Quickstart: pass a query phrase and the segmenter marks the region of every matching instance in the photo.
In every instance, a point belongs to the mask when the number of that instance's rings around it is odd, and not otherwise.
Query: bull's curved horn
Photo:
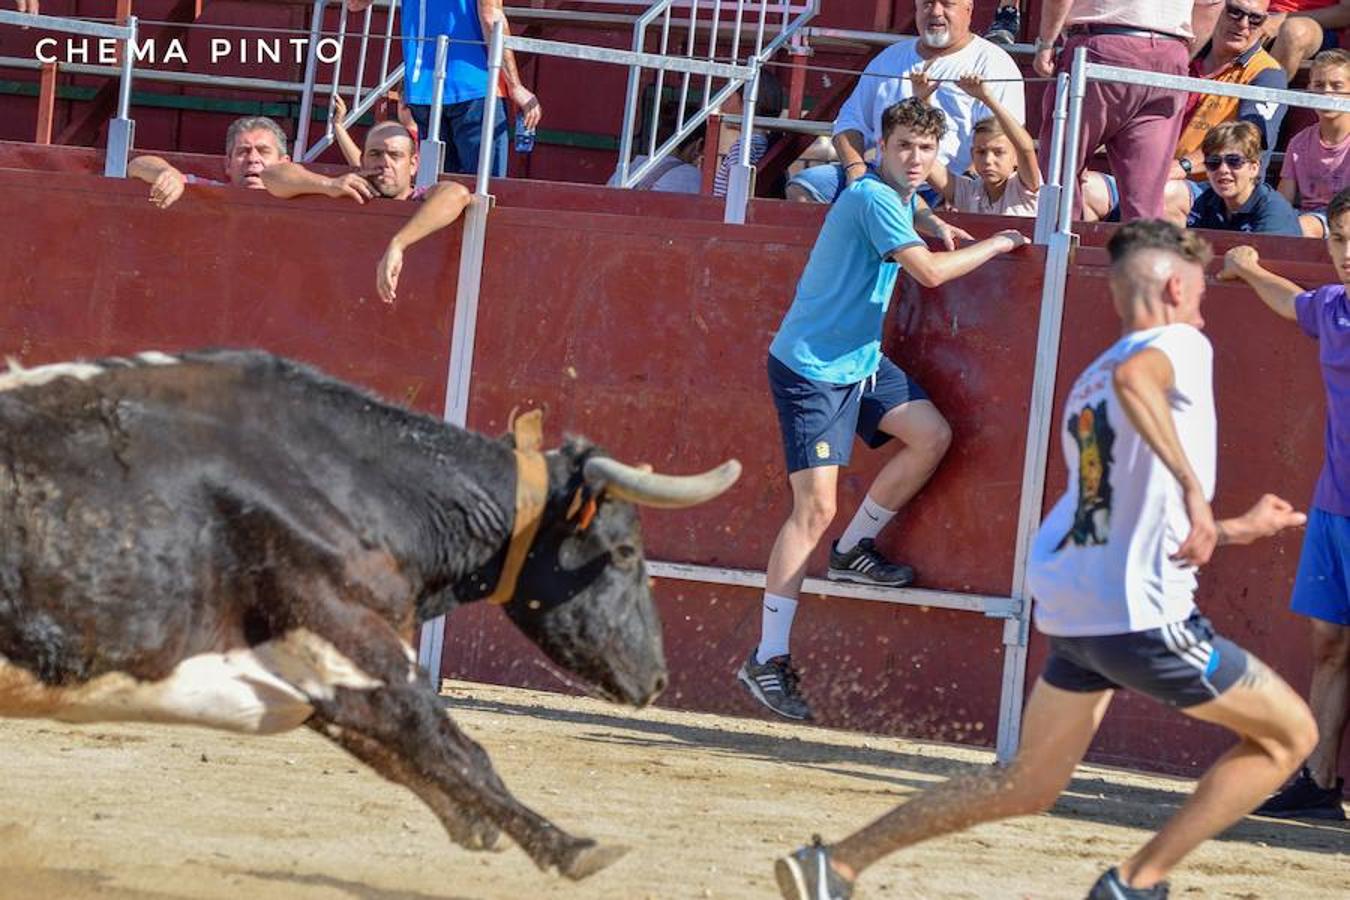
[[[588,484],[597,489],[603,488],[613,496],[641,505],[663,508],[681,508],[693,506],[715,498],[734,484],[741,474],[741,464],[734,458],[711,470],[697,475],[675,476],[660,474],[622,463],[609,457],[596,456],[587,460],[584,465],[583,474]]]

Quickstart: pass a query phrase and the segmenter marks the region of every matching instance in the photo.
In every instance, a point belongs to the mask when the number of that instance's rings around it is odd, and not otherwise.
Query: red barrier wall
[[[643,515],[650,558],[761,568],[788,501],[763,368],[764,354],[813,239],[818,212],[801,225],[724,226],[695,213],[688,219],[597,213],[594,209],[625,206],[623,193],[571,187],[553,197],[582,210],[541,210],[549,195],[503,181],[500,205],[490,218],[470,412],[471,426],[494,433],[517,404],[542,404],[552,441],[568,430],[589,435],[622,457],[677,471],[693,471],[734,455],[745,463],[745,476],[727,498],[694,511]],[[373,264],[409,208],[389,200],[362,207],[322,198],[283,202],[255,192],[194,187],[168,212],[148,206],[145,186],[88,176],[0,170],[0,284],[0,350],[31,364],[79,356],[220,344],[259,346],[303,359],[431,413],[441,410],[459,245],[458,227],[410,250],[397,305],[385,307],[373,295]],[[1043,264],[1040,249],[1030,248],[933,292],[904,281],[887,323],[886,348],[922,381],[954,425],[956,444],[935,480],[887,535],[886,543],[915,563],[925,586],[993,593],[1008,591]],[[1001,664],[1001,623],[970,614],[849,600],[806,598],[795,640],[810,693],[826,724],[986,744],[993,739]],[[1220,512],[1237,512],[1266,489],[1305,504],[1321,458],[1321,395],[1314,345],[1240,289],[1213,284],[1206,311],[1215,344],[1221,421]],[[711,711],[752,713],[732,674],[757,637],[757,592],[666,580],[657,585],[674,679],[663,703]],[[1307,689],[1306,623],[1284,609],[1299,544],[1292,537],[1262,547],[1222,550],[1203,578],[1201,604],[1219,626]],[[1212,757],[1228,740],[1152,705],[1126,699],[1109,718],[1094,752],[1100,759],[1184,771]],[[450,674],[556,688],[560,684],[494,609],[467,609],[451,618],[446,660]],[[1105,299],[1102,250],[1085,248],[1072,267],[1059,390],[1119,332]],[[862,449],[840,483],[844,516],[856,505],[882,457]],[[1330,266],[1299,261],[1278,267],[1308,283],[1332,280]],[[758,203],[759,221],[794,220],[786,204]],[[1049,496],[1064,485],[1055,437]],[[997,220],[962,221],[981,234]]]

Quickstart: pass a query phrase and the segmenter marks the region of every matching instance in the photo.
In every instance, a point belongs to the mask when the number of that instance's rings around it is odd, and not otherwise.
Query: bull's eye
[[[636,559],[638,552],[634,546],[627,544],[623,544],[615,547],[612,551],[617,561],[622,562],[630,562]]]

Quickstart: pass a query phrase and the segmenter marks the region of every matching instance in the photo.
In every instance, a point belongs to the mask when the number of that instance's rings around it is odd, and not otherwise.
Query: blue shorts
[[[802,170],[788,181],[788,185],[794,185],[805,191],[815,202],[828,204],[833,202],[847,184],[844,168],[837,163],[812,166]],[[918,189],[918,193],[931,208],[935,209],[942,205],[942,196],[930,185],[925,183]]]
[[[917,382],[883,355],[875,377],[854,385],[839,385],[812,380],[800,375],[770,354],[767,361],[768,376],[778,416],[788,473],[814,467],[847,465],[850,460],[854,433],[872,448],[882,447],[892,437],[879,429],[880,421],[891,410],[911,401],[929,399]]]
[[[1292,594],[1291,608],[1296,613],[1343,626],[1350,626],[1350,517],[1335,515],[1315,507],[1310,511]]]
[[[1234,685],[1246,673],[1248,656],[1241,647],[1215,633],[1211,623],[1197,612],[1185,621],[1145,631],[1112,635],[1073,637],[1049,636],[1051,651],[1041,678],[1061,690],[1083,693],[1125,688],[1152,698],[1171,707],[1184,708],[1213,700]]]

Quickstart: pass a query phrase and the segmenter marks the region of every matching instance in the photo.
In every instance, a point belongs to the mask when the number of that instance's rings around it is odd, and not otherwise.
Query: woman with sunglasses
[[[1188,226],[1220,230],[1302,236],[1297,214],[1286,199],[1260,179],[1261,134],[1250,122],[1238,121],[1219,125],[1207,131],[1202,146],[1209,185],[1195,201],[1187,221]]]

